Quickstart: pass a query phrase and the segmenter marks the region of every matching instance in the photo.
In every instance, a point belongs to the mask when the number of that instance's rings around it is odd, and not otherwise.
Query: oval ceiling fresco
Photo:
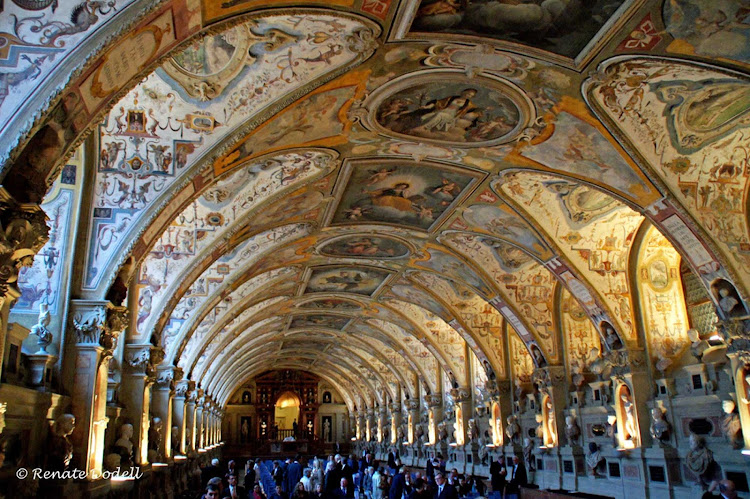
[[[375,236],[368,234],[359,234],[339,237],[330,240],[326,242],[320,247],[319,252],[324,255],[333,257],[366,258],[396,259],[409,256],[410,252],[408,247],[403,243],[394,238],[381,236]]]
[[[509,82],[498,78],[480,77],[469,78],[464,72],[444,71],[426,71],[396,79],[373,94],[372,100],[367,106],[370,111],[368,119],[370,125],[384,134],[461,147],[484,147],[512,141],[533,119],[533,106],[519,89]]]

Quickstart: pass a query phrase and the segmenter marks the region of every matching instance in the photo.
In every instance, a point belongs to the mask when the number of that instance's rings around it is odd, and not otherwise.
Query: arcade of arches
[[[750,10],[747,0],[464,0],[109,0],[8,0],[0,3],[0,310],[2,490],[50,490],[45,480],[16,480],[17,468],[84,469],[89,478],[56,483],[59,495],[178,494],[194,464],[215,456],[368,449],[382,455],[394,444],[407,464],[421,467],[434,451],[446,456],[450,467],[486,477],[491,459],[518,455],[539,488],[623,497],[697,497],[713,480],[728,479],[747,492],[750,446]],[[101,472],[133,463],[145,474],[125,487]],[[275,407],[284,391],[295,404],[297,431]]]

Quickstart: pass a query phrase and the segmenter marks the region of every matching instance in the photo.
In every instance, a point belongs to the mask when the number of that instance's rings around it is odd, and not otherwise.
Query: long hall
[[[526,483],[515,482],[521,498],[562,496],[636,498],[750,497],[750,2],[743,0],[0,0],[0,497],[180,498],[208,492],[195,479],[218,458],[222,471],[232,459],[243,471],[249,458],[267,468],[299,454],[305,463],[337,454],[357,465],[369,454],[382,464],[397,456],[412,486],[433,468],[423,499],[443,494],[434,471],[436,458],[450,487],[463,474],[476,498],[495,494],[501,468],[508,484],[522,466]]]

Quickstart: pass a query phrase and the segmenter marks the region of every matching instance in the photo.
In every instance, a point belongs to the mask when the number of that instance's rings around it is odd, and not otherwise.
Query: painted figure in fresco
[[[346,242],[345,252],[353,256],[375,256],[380,252],[380,248],[373,241],[371,237],[362,237]],[[393,250],[390,250],[390,254],[393,254]]]
[[[429,102],[420,108],[421,111],[429,111],[420,118],[422,124],[418,127],[428,131],[438,130],[441,131],[448,131],[457,126],[457,122],[461,118],[477,109],[471,99],[477,95],[477,89],[469,88],[462,91],[460,95],[455,95]]]

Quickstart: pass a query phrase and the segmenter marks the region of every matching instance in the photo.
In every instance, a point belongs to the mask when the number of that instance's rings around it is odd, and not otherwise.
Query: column
[[[185,453],[193,456],[196,451],[196,406],[198,391],[194,389],[195,383],[192,381],[188,381],[190,388],[191,387],[186,396],[185,413]]]
[[[177,381],[175,390],[175,394],[172,400],[172,410],[173,426],[177,428],[178,433],[176,437],[177,441],[177,447],[175,450],[176,454],[182,455],[186,455],[188,446],[186,437],[187,421],[187,410],[186,403],[189,398],[190,394],[194,389],[194,382],[182,379]]]
[[[454,399],[455,405],[455,415],[456,419],[455,424],[455,435],[456,443],[459,447],[465,445],[467,438],[467,434],[468,422],[472,415],[473,411],[471,400],[471,390],[461,388],[459,389],[452,389],[451,394]]]
[[[208,448],[212,447],[215,444],[214,439],[214,426],[215,420],[214,409],[213,401],[210,401],[209,405],[207,410],[204,410],[206,430],[205,433],[205,446]]]
[[[174,395],[174,382],[182,379],[183,373],[182,369],[174,366],[159,366],[157,368],[156,381],[153,390],[151,406],[152,417],[160,419],[162,427],[161,440],[158,444],[157,453],[158,460],[170,460],[172,456],[171,441],[171,429],[173,424],[172,411],[172,399]]]
[[[108,301],[71,300],[72,324],[75,335],[75,345],[67,351],[75,356],[71,397],[73,414],[76,418],[76,425],[72,439],[79,461],[80,468],[86,470],[88,479],[94,479],[101,476],[104,453],[104,441],[107,422],[106,412],[109,360],[119,335],[126,327],[127,310],[122,307],[116,307]]]
[[[543,441],[541,445],[547,448],[546,452],[543,458],[544,462],[543,471],[539,470],[542,480],[541,487],[559,489],[562,483],[562,467],[560,453],[560,447],[564,438],[564,410],[566,406],[568,394],[566,373],[563,366],[549,366],[544,368],[537,368],[534,372],[532,378],[533,383],[537,385],[540,393],[543,431]]]
[[[357,440],[362,441],[367,441],[366,428],[366,412],[361,410],[357,412],[356,437]]]
[[[148,432],[150,424],[151,387],[155,380],[153,366],[163,359],[163,350],[150,344],[133,344],[125,346],[122,381],[120,391],[120,399],[126,410],[127,415],[132,422],[134,430],[133,439],[135,464],[140,465],[148,464]]]
[[[385,442],[384,434],[386,425],[387,411],[386,407],[380,407],[377,412],[377,441],[382,444],[388,444],[391,442]]]
[[[389,442],[400,448],[402,448],[404,442],[405,436],[401,434],[399,437],[399,432],[401,428],[402,417],[401,410],[402,408],[400,403],[394,403],[390,405],[391,415],[391,441]]]
[[[198,398],[196,402],[195,419],[195,447],[198,452],[204,449],[203,430],[204,432],[204,417],[203,415],[205,399],[203,394],[203,390],[198,389]]]
[[[438,424],[442,421],[443,415],[443,397],[439,394],[432,394],[424,396],[428,406],[428,438],[429,444],[433,449],[435,453],[441,452],[445,456],[447,456],[447,442],[438,438]]]

